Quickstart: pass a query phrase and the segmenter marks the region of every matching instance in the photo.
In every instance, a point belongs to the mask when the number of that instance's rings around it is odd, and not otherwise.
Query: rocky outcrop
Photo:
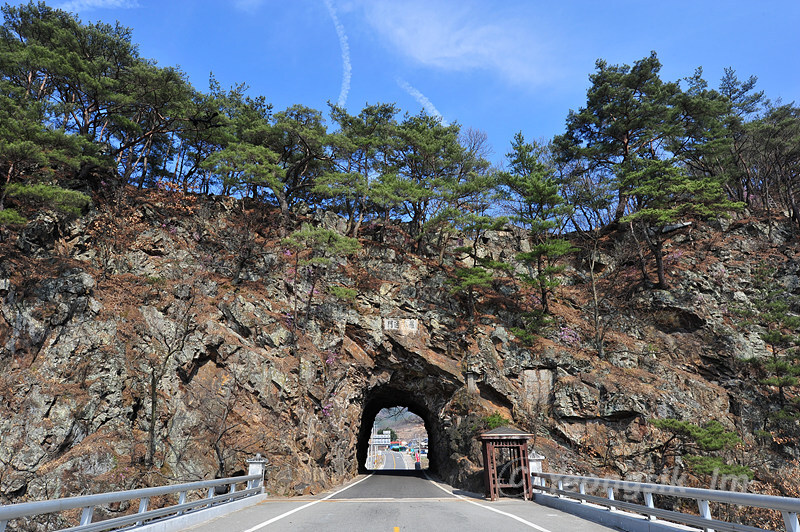
[[[314,288],[299,274],[293,251],[282,248],[278,230],[264,214],[233,208],[230,200],[175,199],[153,195],[113,212],[101,209],[71,224],[41,217],[6,244],[0,270],[0,375],[0,497],[10,502],[162,482],[241,473],[245,457],[258,451],[269,458],[267,489],[280,494],[314,493],[352,477],[363,464],[366,439],[376,412],[387,406],[406,406],[424,419],[431,443],[431,463],[444,479],[466,489],[481,490],[480,448],[474,437],[495,412],[534,433],[553,470],[583,472],[611,469],[619,475],[656,468],[647,451],[662,440],[648,419],[671,417],[698,422],[715,419],[752,442],[760,413],[751,377],[742,374],[739,359],[767,356],[758,327],[738,323],[730,308],[752,305],[752,262],[766,256],[778,267],[777,279],[787,292],[800,292],[800,258],[792,252],[792,235],[773,226],[773,243],[765,242],[765,227],[758,221],[736,222],[725,230],[693,225],[691,239],[674,239],[670,252],[671,290],[632,289],[621,298],[602,360],[593,347],[584,262],[577,258],[565,272],[564,284],[553,303],[555,319],[535,345],[525,346],[510,332],[517,323],[509,285],[501,283],[478,301],[478,316],[471,320],[462,301],[448,290],[447,278],[460,257],[447,255],[444,263],[409,253],[400,230],[380,243],[365,238],[358,256],[338,259]],[[528,243],[515,229],[487,234],[479,244],[480,255],[508,261]],[[309,216],[309,221],[342,231],[344,225],[330,212]],[[603,255],[603,269],[626,269],[610,252]],[[328,288],[335,286],[356,290],[355,298],[338,298]],[[148,430],[155,424],[155,456],[148,456]],[[150,399],[153,378],[157,384],[155,410]],[[99,228],[116,227],[112,239]]]

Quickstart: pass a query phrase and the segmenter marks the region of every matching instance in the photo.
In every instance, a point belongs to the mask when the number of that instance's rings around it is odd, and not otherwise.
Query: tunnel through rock
[[[366,465],[371,430],[379,412],[385,408],[404,407],[410,412],[418,416],[423,420],[428,440],[428,452],[429,470],[436,472],[445,455],[447,446],[445,432],[437,412],[432,412],[424,399],[414,396],[408,392],[391,386],[380,386],[369,391],[366,397],[358,436],[357,451],[358,468],[361,473],[368,472]]]

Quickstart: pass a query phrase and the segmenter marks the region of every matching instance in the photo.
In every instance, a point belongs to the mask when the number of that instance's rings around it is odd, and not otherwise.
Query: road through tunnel
[[[447,440],[445,430],[440,420],[439,413],[431,410],[425,398],[415,397],[412,393],[393,386],[382,386],[371,389],[366,395],[358,438],[357,449],[358,471],[363,473],[368,471],[366,464],[368,453],[370,434],[378,413],[385,408],[404,407],[410,412],[418,416],[423,420],[428,439],[428,453],[429,469],[435,472],[447,455]]]

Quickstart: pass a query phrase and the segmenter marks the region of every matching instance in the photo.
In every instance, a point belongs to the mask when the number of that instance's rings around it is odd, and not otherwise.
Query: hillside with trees
[[[441,251],[454,231],[472,230],[505,216],[543,238],[567,231],[588,232],[621,223],[629,225],[656,267],[656,285],[666,285],[662,263],[662,239],[651,239],[645,227],[666,226],[685,216],[713,217],[745,207],[768,213],[785,213],[799,225],[793,178],[797,167],[798,108],[791,104],[773,103],[756,89],[756,77],[742,80],[728,68],[716,89],[709,87],[701,68],[681,81],[661,80],[661,65],[655,53],[629,65],[610,65],[598,59],[585,106],[566,115],[566,132],[550,141],[527,141],[520,132],[510,147],[504,169],[496,169],[487,160],[487,139],[482,132],[445,124],[433,116],[403,114],[392,104],[367,105],[355,115],[334,105],[320,111],[299,104],[275,111],[265,96],[249,96],[245,82],[226,90],[212,76],[207,90],[193,87],[181,71],[139,56],[129,28],[104,24],[85,24],[66,12],[33,2],[19,6],[4,5],[0,55],[3,125],[0,159],[2,174],[2,220],[9,225],[45,206],[76,210],[86,206],[91,193],[111,194],[125,186],[247,198],[277,208],[288,225],[297,206],[326,209],[348,219],[348,236],[357,236],[364,223],[382,224],[392,219],[404,220],[420,251],[424,241]]]

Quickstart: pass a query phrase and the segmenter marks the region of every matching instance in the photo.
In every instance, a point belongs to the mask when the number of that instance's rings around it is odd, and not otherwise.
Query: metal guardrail
[[[685,487],[660,484],[634,482],[592,477],[533,472],[532,477],[551,482],[549,487],[534,482],[533,488],[562,496],[606,506],[611,510],[618,508],[646,515],[651,519],[658,518],[698,527],[710,532],[718,531],[739,532],[765,532],[759,528],[712,519],[709,504],[713,502],[776,510],[781,511],[787,532],[800,532],[798,517],[800,510],[800,499],[785,497],[738,492]],[[693,499],[697,502],[700,516],[675,511],[656,508],[653,501],[653,494]],[[614,499],[614,489],[626,492],[644,494],[645,505]],[[605,489],[606,497],[587,494],[587,487]],[[577,492],[564,489],[564,484],[579,488]]]
[[[7,524],[10,520],[65,511],[78,508],[82,509],[79,525],[62,530],[87,532],[102,531],[133,525],[139,526],[162,518],[179,516],[193,511],[263,493],[263,473],[251,475],[157,487],[113,492],[43,501],[31,502],[0,506],[0,532],[4,532]],[[92,523],[94,509],[98,506],[139,499],[139,509],[137,513]],[[151,497],[178,494],[179,504],[153,510],[147,510]],[[188,491],[208,490],[208,497],[186,503]],[[219,486],[228,487],[225,494],[216,495]],[[247,483],[246,489],[236,491],[236,484]]]

